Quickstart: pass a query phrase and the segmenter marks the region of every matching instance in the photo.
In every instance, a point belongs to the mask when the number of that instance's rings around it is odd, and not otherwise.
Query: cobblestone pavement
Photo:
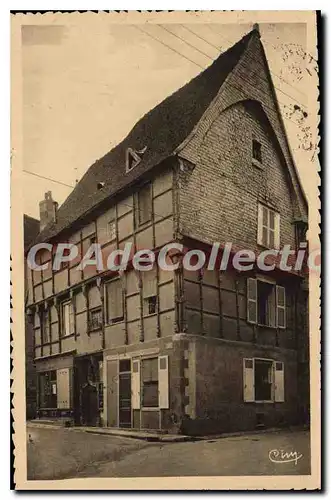
[[[62,428],[33,428],[28,430],[28,479],[54,479],[80,477],[153,477],[157,476],[260,475],[277,475],[310,474],[309,432],[305,431],[281,431],[240,436],[179,443],[151,443],[123,437],[91,434]],[[279,450],[278,458],[282,463],[273,462],[269,457],[270,450]],[[290,457],[283,454],[296,451],[298,459],[294,461],[294,454]],[[289,462],[285,462],[289,458],[293,459]]]

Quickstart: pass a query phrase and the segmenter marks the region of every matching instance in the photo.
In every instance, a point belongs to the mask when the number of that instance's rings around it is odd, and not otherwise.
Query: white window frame
[[[256,324],[262,327],[276,329],[286,329],[286,288],[277,284],[275,280],[262,277],[257,275],[255,278],[247,278],[247,291],[246,295],[247,305],[247,322],[251,324]],[[274,287],[275,301],[275,325],[268,325],[262,324],[258,322],[258,298],[257,287],[259,281],[262,282],[268,283]],[[248,280],[254,280],[256,284],[255,292],[256,296],[256,301],[250,298],[248,294],[249,288]],[[249,302],[256,302],[256,322],[249,319]],[[278,309],[284,310],[284,325],[279,325],[278,320]],[[284,289],[284,305],[279,305],[278,302],[279,289]]]
[[[285,366],[284,362],[268,358],[258,357],[251,358],[243,358],[243,399],[245,403],[264,404],[276,403],[280,403],[285,402]],[[271,363],[271,375],[272,379],[271,384],[271,400],[255,400],[255,361],[263,361]],[[245,363],[247,360],[251,360],[253,364],[253,389],[254,399],[245,400],[245,386],[244,388],[245,381]],[[282,370],[278,370],[282,372],[281,382],[282,380],[282,389],[281,391],[282,397],[276,398],[276,364],[279,363],[282,365]]]
[[[279,250],[280,246],[280,213],[269,207],[258,202],[258,217],[257,240],[257,244],[266,248]],[[263,211],[267,209],[267,223],[266,226],[263,222]],[[270,219],[270,213],[274,213],[274,228],[271,228]],[[267,231],[267,242],[263,241],[263,231],[264,227]],[[270,236],[272,232],[274,236],[274,245],[272,246],[270,242]]]
[[[74,314],[73,305],[71,300],[66,300],[61,303],[61,338],[69,336],[73,334],[74,333],[74,329],[73,327],[71,332],[70,324],[70,316]],[[68,307],[68,325],[66,321],[65,322],[64,310],[65,307]],[[67,329],[67,325],[68,327],[68,332]]]

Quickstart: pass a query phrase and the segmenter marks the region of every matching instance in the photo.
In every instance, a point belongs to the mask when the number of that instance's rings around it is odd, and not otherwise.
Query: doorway
[[[76,425],[94,426],[98,426],[102,425],[101,416],[103,408],[103,385],[102,381],[103,369],[102,353],[75,358],[74,383],[74,397],[75,421]]]
[[[131,409],[131,359],[127,360],[119,360],[119,427],[126,428],[131,428],[132,424]]]

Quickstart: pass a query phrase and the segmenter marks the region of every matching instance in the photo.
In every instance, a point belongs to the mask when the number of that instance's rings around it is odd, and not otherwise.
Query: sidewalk
[[[77,431],[97,434],[110,435],[147,441],[152,442],[180,442],[191,441],[201,439],[194,436],[190,436],[179,434],[164,434],[153,432],[129,430],[113,428],[99,427],[93,427],[77,426],[65,427],[61,422],[36,420],[32,420],[27,422],[30,427],[43,428],[59,428],[73,431]]]
[[[166,434],[158,432],[118,429],[120,428],[96,427],[74,426],[65,428],[62,422],[42,420],[33,420],[27,422],[28,426],[39,428],[46,428],[53,427],[74,431],[92,433],[92,434],[116,436],[141,440],[152,442],[161,442],[165,443],[195,441],[227,438],[230,437],[239,437],[260,434],[280,432],[285,429],[277,428],[272,428],[247,431],[242,431],[229,433],[215,434],[203,436],[192,436],[180,434]],[[303,430],[302,426],[298,427],[292,427],[285,430],[292,431]]]

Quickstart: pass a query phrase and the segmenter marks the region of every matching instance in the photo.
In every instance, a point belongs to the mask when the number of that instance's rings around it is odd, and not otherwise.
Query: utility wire
[[[211,56],[200,50],[192,44],[191,44],[184,39],[182,38],[178,35],[165,28],[161,25],[158,25],[174,36],[178,38],[191,47],[204,55],[208,57],[212,60],[214,60]],[[302,103],[291,95],[287,93],[278,87],[274,85],[274,86],[277,90],[293,100],[305,108],[307,108],[307,106]],[[205,39],[191,30],[187,28],[188,32],[189,31],[195,35],[206,43],[211,45],[212,47],[216,47],[215,46],[211,44]],[[182,25],[180,26],[183,26],[186,30],[186,27]],[[227,41],[231,43],[230,41],[226,39]],[[269,71],[272,73],[270,69],[269,67]]]
[[[74,188],[74,186],[70,185],[60,181],[44,176],[27,170],[23,170],[23,172],[40,178],[48,180],[52,182],[57,183],[70,188]]]
[[[184,29],[195,35],[196,37],[200,39],[206,43],[207,43],[214,48],[219,51],[220,50],[222,50],[223,49],[219,46],[217,46],[206,40],[202,37],[190,29],[186,26],[185,25],[181,25]]]
[[[159,26],[167,32],[173,36],[184,42],[186,44],[203,55],[211,59],[213,59],[210,55],[201,50],[183,38],[169,30],[162,25],[160,24]]]
[[[282,81],[283,81],[304,96],[306,95],[296,87],[289,82],[284,78],[279,76],[278,74],[274,72],[269,68],[270,73],[277,77]],[[291,98],[303,106],[304,107],[308,107],[299,101],[292,96],[286,93],[277,87],[275,86],[279,91]],[[234,43],[227,38],[222,34],[218,32],[216,33],[218,34],[232,46]],[[272,46],[272,44],[265,40],[262,42]],[[206,43],[210,43],[206,41],[205,39]],[[201,38],[203,37],[198,37]]]
[[[135,27],[145,34],[149,36],[156,41],[164,45],[168,48],[197,66],[202,69],[205,70],[206,68],[200,65],[200,64],[193,60],[189,58],[180,52],[176,50],[172,47],[166,44],[157,37],[156,37],[152,35],[148,32],[140,28],[137,28],[137,24],[133,26]],[[294,121],[290,118],[284,116],[284,119],[290,121],[297,126],[299,126],[299,124]],[[238,90],[243,91],[243,89],[239,88],[234,85],[230,83],[226,84],[233,87],[237,89]],[[278,99],[279,104],[281,104],[289,108],[289,105],[284,103]],[[264,105],[264,106],[274,112],[274,109],[269,106],[265,104]],[[244,83],[249,85],[253,87],[254,89],[254,86],[247,81],[243,80]],[[269,95],[267,93],[262,90],[261,91],[261,92],[267,95]],[[237,74],[237,78],[241,78]],[[211,56],[207,56],[211,58],[212,60]]]
[[[138,25],[134,24],[135,25],[131,25],[143,33],[149,36],[153,39],[159,43],[160,43],[169,49],[181,56],[186,58],[189,61],[194,64],[198,66],[202,69],[204,70],[205,68],[197,63],[193,60],[185,56],[169,45],[163,42],[163,41],[140,28]]]

